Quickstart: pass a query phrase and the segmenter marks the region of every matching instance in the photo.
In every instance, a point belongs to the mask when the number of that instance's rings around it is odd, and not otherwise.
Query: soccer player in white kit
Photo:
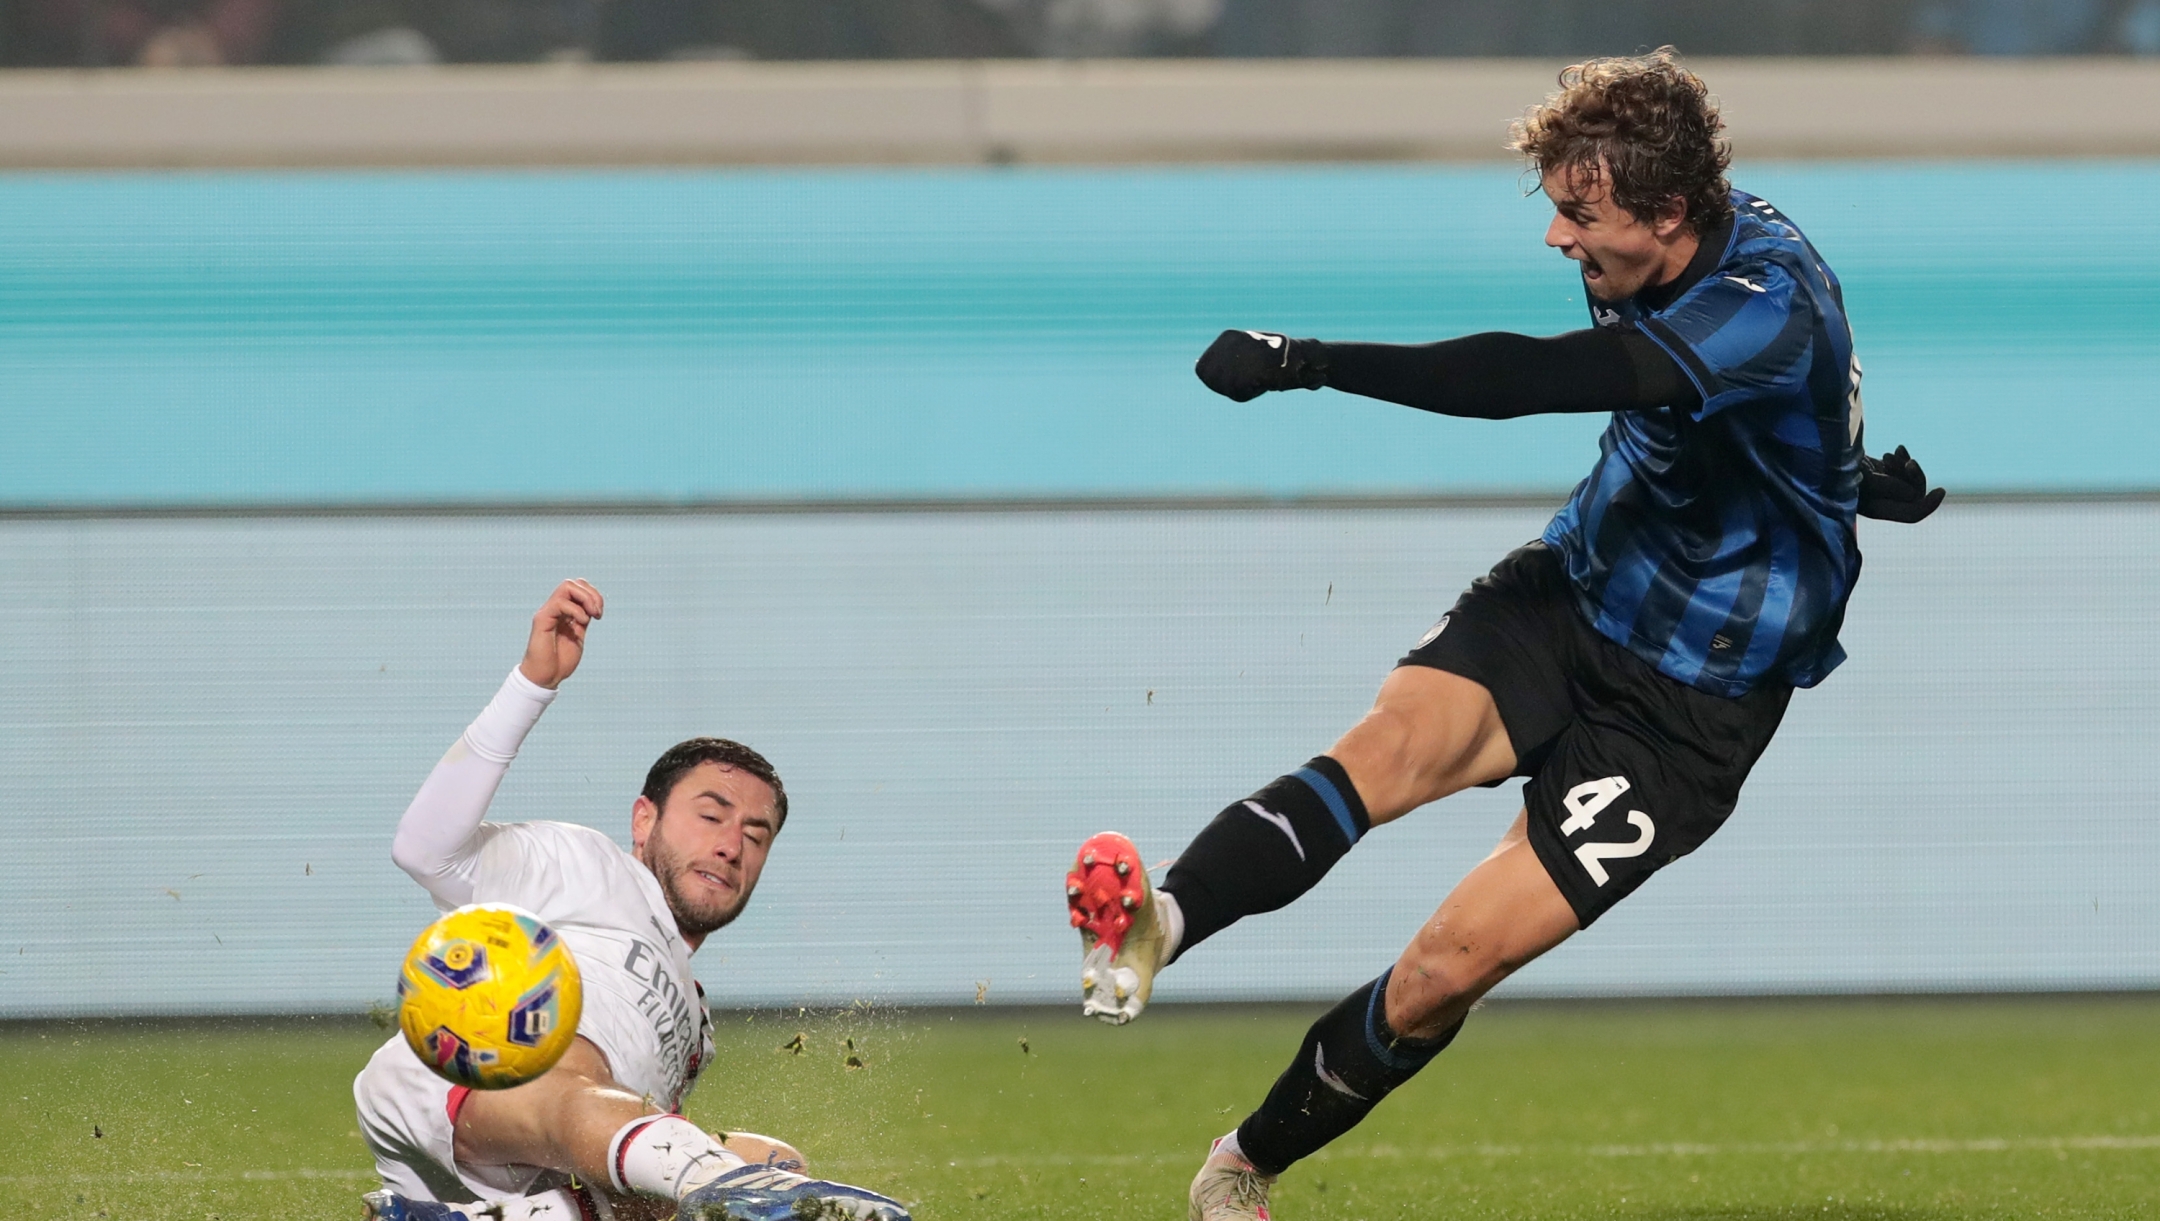
[[[560,935],[580,966],[584,999],[576,1040],[555,1068],[526,1085],[496,1091],[471,1091],[436,1076],[397,1035],[380,1048],[354,1082],[361,1131],[377,1162],[384,1189],[368,1195],[369,1216],[388,1221],[575,1221],[586,1218],[770,1221],[803,1216],[908,1221],[901,1204],[879,1194],[803,1176],[799,1152],[769,1137],[709,1134],[674,1112],[714,1053],[709,1019],[690,967],[690,954],[743,911],[787,812],[785,789],[768,762],[752,749],[723,739],[699,738],[674,746],[656,762],[631,810],[631,853],[598,831],[563,822],[485,823],[482,817],[523,740],[581,660],[587,628],[603,613],[603,598],[589,583],[564,581],[535,615],[524,657],[491,702],[431,772],[398,825],[391,856],[446,911],[474,902],[503,902],[531,911]]]

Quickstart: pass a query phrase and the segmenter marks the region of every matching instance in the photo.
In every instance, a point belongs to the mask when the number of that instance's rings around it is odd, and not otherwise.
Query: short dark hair
[[[1513,124],[1511,147],[1529,157],[1540,174],[1560,170],[1577,182],[1605,178],[1613,201],[1645,224],[1675,197],[1684,201],[1687,225],[1699,235],[1724,222],[1732,213],[1726,171],[1730,163],[1730,143],[1720,138],[1725,125],[1701,78],[1679,65],[1676,49],[1666,46],[1644,56],[1593,59],[1564,69],[1557,79],[1562,88]]]
[[[662,754],[649,770],[641,794],[656,807],[661,807],[683,777],[703,763],[716,763],[744,772],[766,783],[774,793],[776,830],[785,823],[789,798],[773,765],[756,750],[735,741],[714,737],[697,737],[678,743]]]

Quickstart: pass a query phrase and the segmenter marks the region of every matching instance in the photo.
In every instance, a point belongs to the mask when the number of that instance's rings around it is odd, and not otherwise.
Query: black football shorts
[[[1472,586],[1399,664],[1427,666],[1467,677],[1489,690],[1517,755],[1516,775],[1529,778],[1524,792],[1530,842],[1585,928],[1662,867],[1701,846],[1731,815],[1744,781],[1781,722],[1792,688],[1767,683],[1736,699],[1712,695],[1674,680],[1594,630],[1577,608],[1559,557],[1536,541],[1511,553]]]

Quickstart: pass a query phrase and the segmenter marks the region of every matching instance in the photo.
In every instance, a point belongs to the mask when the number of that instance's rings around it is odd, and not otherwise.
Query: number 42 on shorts
[[[1564,838],[1592,829],[1600,814],[1631,788],[1630,782],[1623,776],[1613,776],[1579,784],[1568,791],[1561,801],[1570,814],[1559,826]],[[1595,883],[1601,887],[1610,880],[1604,861],[1641,856],[1651,845],[1655,835],[1654,821],[1641,810],[1630,810],[1625,820],[1639,832],[1637,838],[1627,843],[1585,842],[1573,849],[1577,859]]]

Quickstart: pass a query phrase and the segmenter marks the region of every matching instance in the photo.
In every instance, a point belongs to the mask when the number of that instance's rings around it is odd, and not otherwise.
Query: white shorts
[[[384,1187],[405,1198],[453,1203],[514,1198],[559,1186],[563,1176],[536,1167],[459,1166],[454,1157],[454,1115],[469,1091],[437,1076],[410,1049],[401,1035],[394,1035],[372,1057],[353,1083],[361,1134],[374,1156]]]

